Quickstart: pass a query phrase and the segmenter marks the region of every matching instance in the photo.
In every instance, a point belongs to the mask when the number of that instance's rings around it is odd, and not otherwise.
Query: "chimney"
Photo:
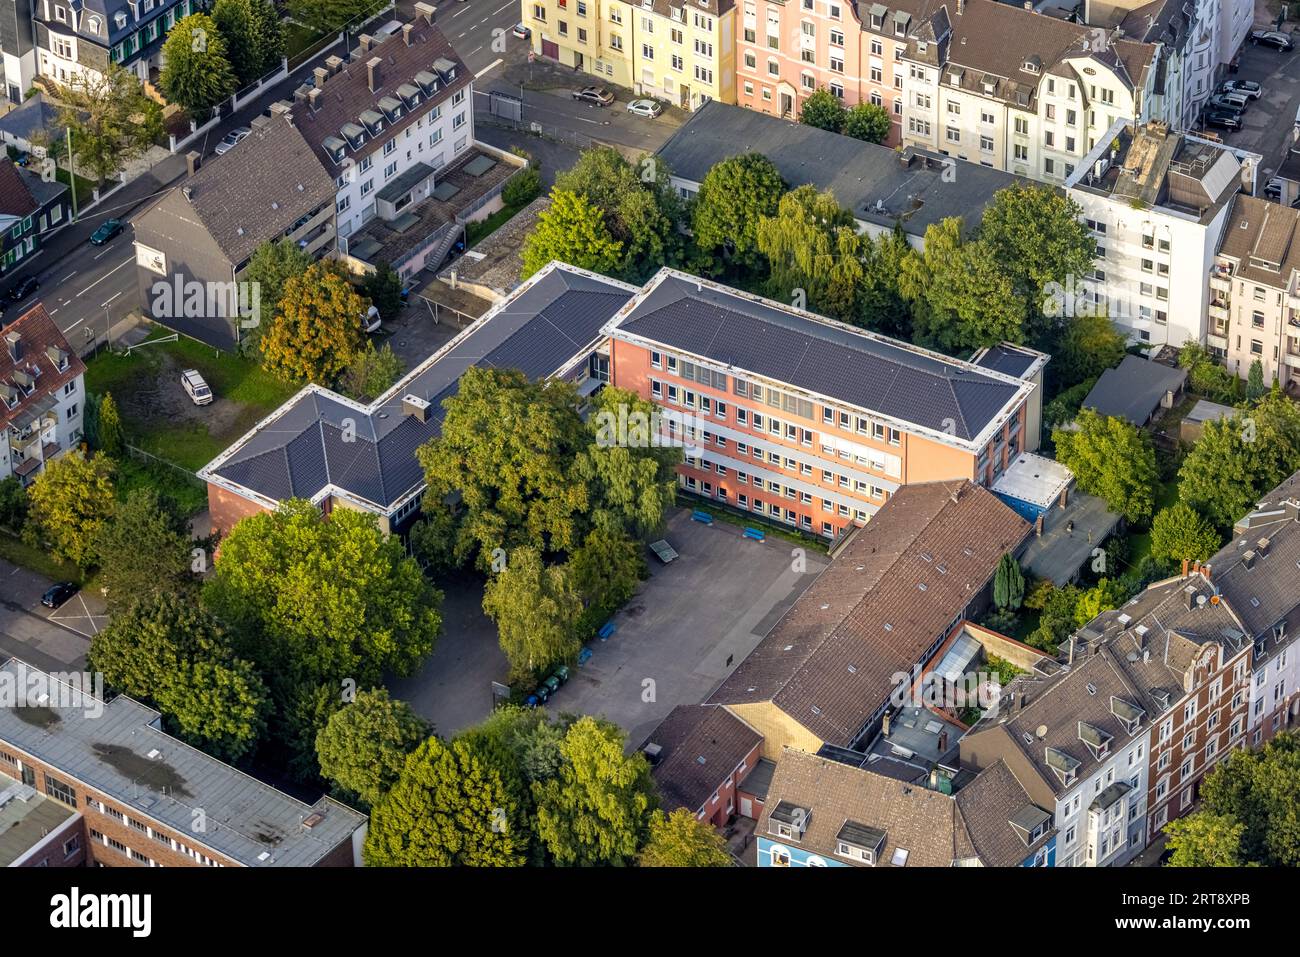
[[[1208,564],[1201,565],[1201,574],[1203,575],[1207,582],[1212,581],[1212,565]],[[1217,595],[1217,588],[1216,593]]]
[[[1263,537],[1257,541],[1255,549],[1258,557],[1262,558],[1267,556],[1271,543],[1271,539],[1267,537]]]
[[[1187,578],[1189,573],[1189,567],[1190,563],[1188,559],[1184,558],[1182,561],[1181,569],[1182,567],[1181,576],[1183,578]]]
[[[433,24],[436,8],[431,4],[424,2],[418,2],[414,4],[414,11],[417,17],[423,18],[428,24]]]
[[[323,89],[326,81],[330,75],[330,71],[324,67],[316,67],[313,72],[316,89]]]
[[[964,11],[964,0],[956,0],[956,14],[959,16],[963,15]]]
[[[888,738],[890,734],[891,715],[887,710],[882,719],[882,736]]]
[[[331,55],[324,60],[325,67],[329,76],[332,76],[340,71],[344,65],[344,60],[340,57],[336,55]]]
[[[422,423],[427,422],[430,403],[422,398],[414,394],[408,394],[402,397],[401,411],[404,416],[408,416]]]
[[[5,334],[5,339],[8,349],[9,355],[12,361],[16,362],[21,358],[22,354],[21,336],[19,332],[15,330],[11,330]]]
[[[372,36],[368,34],[361,34],[358,39],[360,53],[364,54],[369,52],[374,42]]]
[[[942,729],[940,732],[938,738],[938,749],[941,756],[947,751],[948,733],[946,728]]]
[[[314,88],[308,93],[307,100],[308,104],[312,112],[318,111],[320,107],[320,102],[324,92],[318,88]]]
[[[1253,569],[1256,559],[1256,552],[1253,550],[1247,550],[1242,555],[1242,565],[1248,570]]]
[[[402,33],[403,41],[406,46],[410,46],[412,42],[412,36],[414,28],[413,24],[407,23],[402,26]]]
[[[1193,610],[1196,605],[1195,601],[1197,593],[1196,587],[1192,585],[1187,585],[1184,590],[1184,605],[1187,610]]]
[[[383,60],[379,57],[374,57],[366,62],[369,89],[371,93],[375,93],[380,85],[380,68]]]
[[[193,177],[200,168],[202,161],[201,154],[197,151],[189,151],[186,155],[187,176]]]

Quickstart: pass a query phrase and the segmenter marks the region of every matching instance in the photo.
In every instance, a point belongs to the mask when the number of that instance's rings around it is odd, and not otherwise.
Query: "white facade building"
[[[5,328],[0,347],[0,427],[5,435],[0,443],[0,480],[16,475],[23,485],[29,485],[43,471],[46,462],[59,457],[76,447],[83,437],[84,366],[42,306],[36,306]]]

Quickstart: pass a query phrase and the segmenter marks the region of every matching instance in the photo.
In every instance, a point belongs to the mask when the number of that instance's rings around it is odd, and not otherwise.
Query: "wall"
[[[208,482],[208,498],[211,526],[212,531],[227,534],[241,518],[269,510],[245,497]]]
[[[726,709],[750,725],[764,737],[759,755],[773,761],[779,761],[783,747],[789,747],[815,754],[824,745],[823,741],[770,701],[725,705]]]

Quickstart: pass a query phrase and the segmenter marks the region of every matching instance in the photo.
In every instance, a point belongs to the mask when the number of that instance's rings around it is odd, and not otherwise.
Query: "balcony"
[[[1230,292],[1231,288],[1231,277],[1224,273],[1212,272],[1209,278],[1210,288],[1215,291],[1224,292]]]
[[[1213,348],[1224,350],[1228,349],[1228,343],[1225,330],[1221,333],[1217,333],[1213,330],[1207,331],[1207,346]]]
[[[1208,314],[1210,318],[1225,323],[1230,318],[1226,304],[1219,304],[1211,302],[1208,307]]]

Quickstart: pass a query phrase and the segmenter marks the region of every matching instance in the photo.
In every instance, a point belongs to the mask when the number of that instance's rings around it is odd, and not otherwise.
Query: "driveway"
[[[777,537],[758,542],[743,538],[741,527],[720,522],[708,527],[690,520],[689,510],[676,511],[665,536],[681,556],[667,567],[651,557],[651,575],[626,607],[615,616],[616,632],[609,640],[592,642],[592,657],[548,703],[550,711],[602,715],[628,731],[630,747],[640,745],[675,705],[701,703],[742,661],[829,562],[823,553],[804,550],[800,563],[793,544]]]
[[[1265,91],[1260,99],[1252,102],[1245,116],[1242,130],[1227,135],[1224,140],[1229,145],[1261,154],[1263,158],[1257,181],[1262,185],[1279,167],[1291,142],[1297,109],[1300,105],[1300,49],[1285,54],[1270,47],[1252,45],[1248,40],[1242,48],[1239,73],[1226,75],[1227,79],[1259,82]]]
[[[16,657],[45,670],[80,670],[84,668],[90,638],[105,626],[107,619],[104,603],[100,596],[79,592],[58,609],[51,611],[40,604],[40,597],[52,584],[48,579],[0,559],[0,641],[0,660]]]

